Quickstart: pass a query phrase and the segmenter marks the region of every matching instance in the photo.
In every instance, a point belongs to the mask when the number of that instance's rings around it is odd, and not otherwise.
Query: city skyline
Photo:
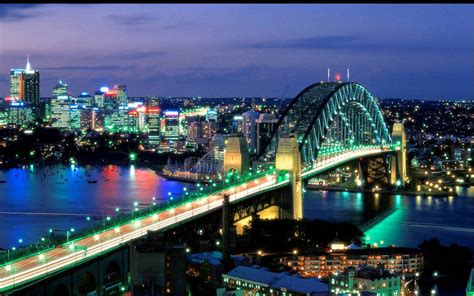
[[[9,69],[24,67],[29,53],[33,69],[41,71],[41,97],[51,97],[53,86],[61,79],[69,85],[72,93],[93,92],[103,85],[127,84],[130,96],[182,96],[227,97],[234,96],[293,97],[306,85],[326,79],[327,68],[331,68],[332,79],[337,72],[341,73],[344,81],[346,68],[351,68],[351,80],[367,85],[375,95],[382,97],[402,97],[424,99],[472,99],[474,92],[472,59],[474,46],[472,26],[474,22],[469,16],[474,10],[473,5],[189,5],[0,5],[0,56],[1,60],[0,97],[9,96]],[[22,32],[23,38],[18,38],[18,32]]]

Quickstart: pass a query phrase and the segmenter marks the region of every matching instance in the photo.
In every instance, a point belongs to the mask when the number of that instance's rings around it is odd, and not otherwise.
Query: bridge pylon
[[[224,170],[223,175],[226,176],[229,172],[234,171],[238,172],[241,175],[243,175],[249,171],[249,156],[248,151],[247,144],[244,138],[240,136],[232,136],[227,139],[226,147],[224,154],[224,164],[223,166]]]
[[[303,204],[302,187],[301,164],[301,158],[296,137],[293,135],[283,137],[285,136],[279,137],[279,141],[276,156],[276,169],[278,173],[284,171],[289,173],[292,190],[292,215],[293,219],[299,220],[303,218]]]
[[[407,175],[406,144],[406,136],[403,123],[397,122],[393,124],[392,135],[392,143],[398,144],[397,148],[396,153],[391,159],[391,167],[390,180],[392,185],[396,185],[404,186],[407,179]],[[397,180],[399,183],[397,184]]]

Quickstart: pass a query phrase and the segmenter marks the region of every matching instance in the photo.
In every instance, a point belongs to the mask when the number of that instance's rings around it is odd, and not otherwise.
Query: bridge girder
[[[316,83],[306,88],[295,97],[280,117],[276,128],[262,153],[257,157],[260,162],[275,162],[275,154],[277,150],[278,140],[281,136],[292,134],[296,135],[301,155],[302,166],[306,166],[316,161],[322,148],[337,145],[349,148],[355,145],[374,144],[378,145],[391,144],[392,140],[382,114],[375,99],[366,88],[357,83]]]

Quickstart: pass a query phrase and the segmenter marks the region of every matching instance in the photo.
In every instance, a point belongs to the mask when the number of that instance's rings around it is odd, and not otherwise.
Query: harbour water
[[[192,190],[194,185],[165,179],[158,176],[153,170],[131,166],[65,166],[57,165],[45,167],[28,166],[23,168],[0,171],[0,180],[7,181],[0,184],[0,247],[9,248],[20,245],[19,238],[26,244],[34,242],[47,234],[49,228],[64,229],[88,227],[86,217],[91,217],[92,222],[114,214],[117,207],[124,211],[132,210],[135,200],[142,208],[151,203],[154,196],[159,203],[165,202],[169,197],[178,198],[182,195],[184,186]],[[381,242],[385,245],[410,246],[415,247],[425,239],[436,237],[443,243],[456,243],[474,248],[474,188],[458,188],[459,197],[447,197],[385,196],[380,195],[342,192],[306,191],[304,198],[304,217],[334,221],[348,221],[359,225],[381,213],[394,208],[389,215],[366,232],[370,242]],[[97,183],[88,183],[92,180],[97,180]]]

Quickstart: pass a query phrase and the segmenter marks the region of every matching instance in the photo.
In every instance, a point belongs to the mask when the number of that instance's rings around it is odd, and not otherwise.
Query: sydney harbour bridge
[[[395,123],[391,130],[387,127],[381,111],[374,98],[367,89],[357,83],[324,82],[311,85],[303,90],[294,98],[280,117],[276,127],[261,154],[250,160],[246,142],[241,136],[228,137],[224,155],[222,180],[204,185],[198,184],[196,192],[187,192],[173,203],[151,206],[138,212],[108,218],[100,223],[100,227],[88,229],[55,246],[37,244],[33,249],[9,254],[8,259],[0,262],[0,295],[20,293],[28,288],[30,295],[74,295],[81,280],[81,265],[88,271],[89,277],[96,277],[91,292],[95,291],[99,295],[104,295],[111,284],[124,291],[130,289],[126,271],[128,265],[115,258],[119,249],[123,254],[131,241],[147,235],[148,231],[163,231],[195,221],[223,209],[228,212],[230,223],[237,224],[260,212],[273,208],[277,209],[275,218],[303,219],[303,189],[306,181],[315,176],[349,162],[358,161],[363,162],[361,176],[366,183],[375,180],[384,180],[389,184],[402,185],[406,179],[406,158],[405,134],[402,123]],[[119,274],[114,283],[104,280],[111,265],[118,266]]]

